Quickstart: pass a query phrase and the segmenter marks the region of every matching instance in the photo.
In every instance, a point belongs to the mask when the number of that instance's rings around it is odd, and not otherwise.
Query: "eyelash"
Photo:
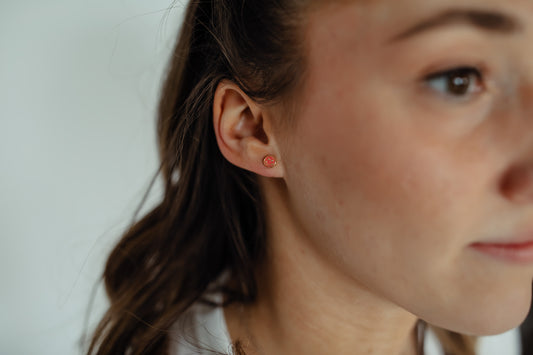
[[[481,70],[472,66],[462,66],[427,75],[424,79],[424,83],[431,89],[441,94],[454,99],[463,99],[468,100],[471,96],[481,92],[484,88],[484,78]],[[454,92],[452,90],[452,85],[458,85],[458,91]],[[453,79],[457,79],[456,83]]]

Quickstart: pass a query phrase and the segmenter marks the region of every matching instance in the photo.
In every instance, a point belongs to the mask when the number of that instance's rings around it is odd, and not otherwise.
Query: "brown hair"
[[[179,317],[194,303],[201,300],[209,285],[226,270],[230,270],[237,287],[221,289],[227,302],[253,302],[257,292],[253,271],[264,255],[265,225],[262,199],[255,175],[232,165],[223,158],[216,143],[212,121],[212,104],[215,87],[223,79],[234,81],[249,97],[268,103],[286,96],[302,82],[305,59],[300,30],[304,19],[303,11],[311,0],[193,0],[188,4],[180,34],[171,58],[160,98],[157,126],[160,166],[156,176],[161,175],[164,182],[164,195],[159,204],[127,230],[108,258],[103,277],[110,305],[94,333],[87,354],[111,355],[124,354],[168,354],[170,342],[170,329]],[[451,355],[474,355],[474,344],[471,338],[442,330],[437,334]]]

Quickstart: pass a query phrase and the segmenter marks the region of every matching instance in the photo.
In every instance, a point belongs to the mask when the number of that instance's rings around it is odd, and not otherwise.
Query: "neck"
[[[333,262],[327,260],[307,242],[305,237],[290,222],[290,214],[283,207],[287,204],[269,205],[268,212],[269,226],[276,226],[268,231],[268,248],[265,261],[257,270],[258,296],[253,304],[228,307],[225,311],[228,329],[233,340],[241,339],[247,355],[296,354],[320,355],[327,354],[366,354],[417,355],[416,316],[376,294],[340,271]]]

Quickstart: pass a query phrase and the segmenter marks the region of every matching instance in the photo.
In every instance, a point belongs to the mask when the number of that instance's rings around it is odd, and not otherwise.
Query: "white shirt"
[[[213,307],[205,304],[197,303],[192,306],[176,323],[173,328],[171,355],[212,355],[214,354],[233,355],[231,340],[227,327],[222,307]],[[223,300],[221,294],[218,294],[213,297],[214,301],[219,302]]]

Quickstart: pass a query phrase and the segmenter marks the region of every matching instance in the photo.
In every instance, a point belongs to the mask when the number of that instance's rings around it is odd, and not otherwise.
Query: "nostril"
[[[505,174],[501,182],[500,187],[501,192],[509,199],[514,202],[521,203],[533,202],[533,166],[524,166],[511,169]]]

